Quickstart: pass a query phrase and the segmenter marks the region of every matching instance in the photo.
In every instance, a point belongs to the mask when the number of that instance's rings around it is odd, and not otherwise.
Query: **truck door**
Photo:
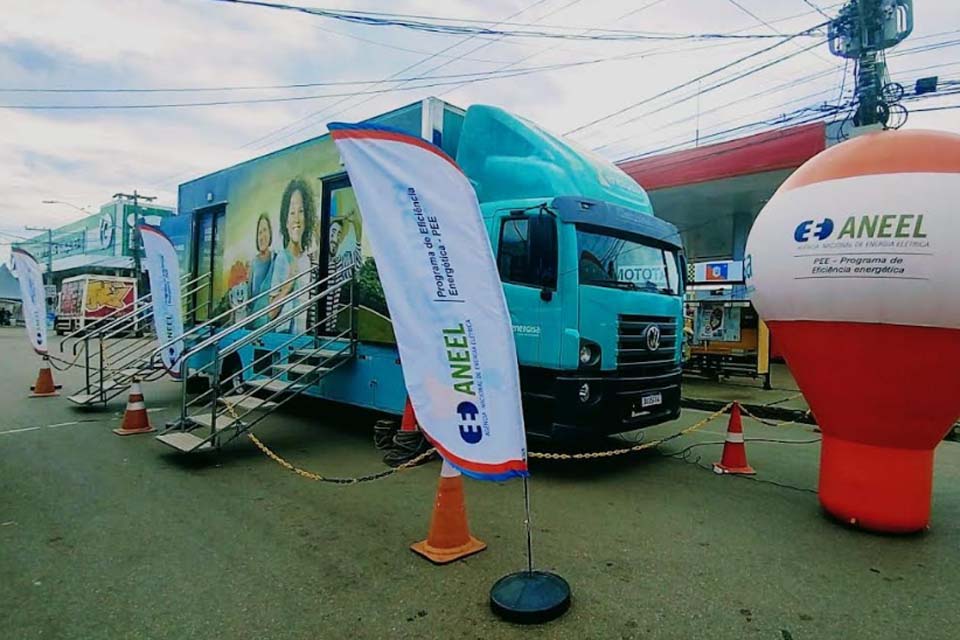
[[[362,265],[360,242],[362,229],[356,197],[347,175],[341,175],[323,178],[321,201],[321,239],[320,278],[329,278],[327,286],[332,287],[349,279],[352,272],[344,270],[352,267],[358,270]],[[330,292],[321,302],[316,312],[321,321],[317,325],[317,333],[325,336],[340,335],[350,329],[350,315],[347,307],[350,302],[350,289],[345,285],[338,290]],[[384,322],[389,323],[384,303],[379,315]],[[365,312],[369,314],[374,312],[369,309]]]
[[[194,295],[194,322],[202,322],[216,314],[212,312],[224,292],[217,290],[223,288],[222,278],[225,223],[225,206],[221,205],[195,211],[193,237],[194,249],[192,253],[194,257],[193,273],[195,277],[209,275],[205,287],[199,289]]]
[[[504,286],[520,364],[529,366],[554,368],[559,364],[560,336],[562,329],[560,322],[560,302],[556,295],[557,287],[557,228],[555,219],[549,215],[537,213],[532,215],[514,214],[501,218],[496,246],[499,273]]]

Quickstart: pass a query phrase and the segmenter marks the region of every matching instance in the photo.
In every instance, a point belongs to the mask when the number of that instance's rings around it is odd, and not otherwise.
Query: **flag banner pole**
[[[365,232],[375,259],[394,331],[408,395],[423,433],[450,466],[466,476],[479,480],[501,481],[516,477],[523,478],[527,540],[527,570],[500,579],[491,590],[491,606],[500,617],[520,623],[546,622],[564,613],[570,605],[570,586],[557,575],[533,570],[526,443],[515,340],[502,284],[475,189],[456,161],[432,143],[399,130],[370,124],[329,123],[329,129],[348,174],[365,222]],[[436,505],[444,508],[452,497],[462,504],[462,490],[442,481]],[[441,555],[429,536],[425,545],[413,549],[439,563]],[[464,518],[459,517],[457,540],[470,540]],[[443,508],[435,521],[447,522],[458,509]]]
[[[529,478],[524,476],[523,481],[524,504],[525,514],[525,522],[527,549],[527,557],[528,573],[533,573],[532,534],[532,527],[530,501],[529,482]]]
[[[542,624],[558,618],[569,609],[571,602],[571,588],[565,579],[555,573],[533,569],[532,532],[529,479],[525,476],[523,480],[527,556],[527,570],[513,573],[503,577],[494,584],[490,593],[490,605],[493,612],[504,620],[520,624]]]

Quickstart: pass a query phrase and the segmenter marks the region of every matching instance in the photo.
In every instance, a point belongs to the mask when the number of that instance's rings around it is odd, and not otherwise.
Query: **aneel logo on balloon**
[[[807,220],[800,223],[796,228],[794,232],[794,238],[796,242],[807,242],[810,238],[811,234],[819,240],[825,240],[830,236],[834,228],[834,221],[829,218],[825,218],[821,221]]]

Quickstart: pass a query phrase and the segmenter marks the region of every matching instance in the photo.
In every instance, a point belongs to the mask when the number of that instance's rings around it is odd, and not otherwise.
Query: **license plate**
[[[646,408],[662,404],[662,395],[660,392],[641,397],[641,408]]]

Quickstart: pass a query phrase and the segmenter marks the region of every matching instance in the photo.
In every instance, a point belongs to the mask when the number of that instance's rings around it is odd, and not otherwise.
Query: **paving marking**
[[[81,420],[79,421],[71,421],[46,425],[42,425],[6,430],[0,431],[0,435],[20,433],[38,430],[46,428],[57,428],[85,423],[96,422],[102,422],[99,420]]]
[[[54,428],[66,426],[70,426],[75,425],[80,423],[80,421],[68,421],[70,422],[66,422],[48,425],[47,424],[48,428]]]
[[[0,435],[4,435],[8,434],[25,432],[30,431],[37,430],[43,428],[42,426],[36,426],[32,427],[29,427],[17,429],[8,430],[4,431],[0,431]]]

